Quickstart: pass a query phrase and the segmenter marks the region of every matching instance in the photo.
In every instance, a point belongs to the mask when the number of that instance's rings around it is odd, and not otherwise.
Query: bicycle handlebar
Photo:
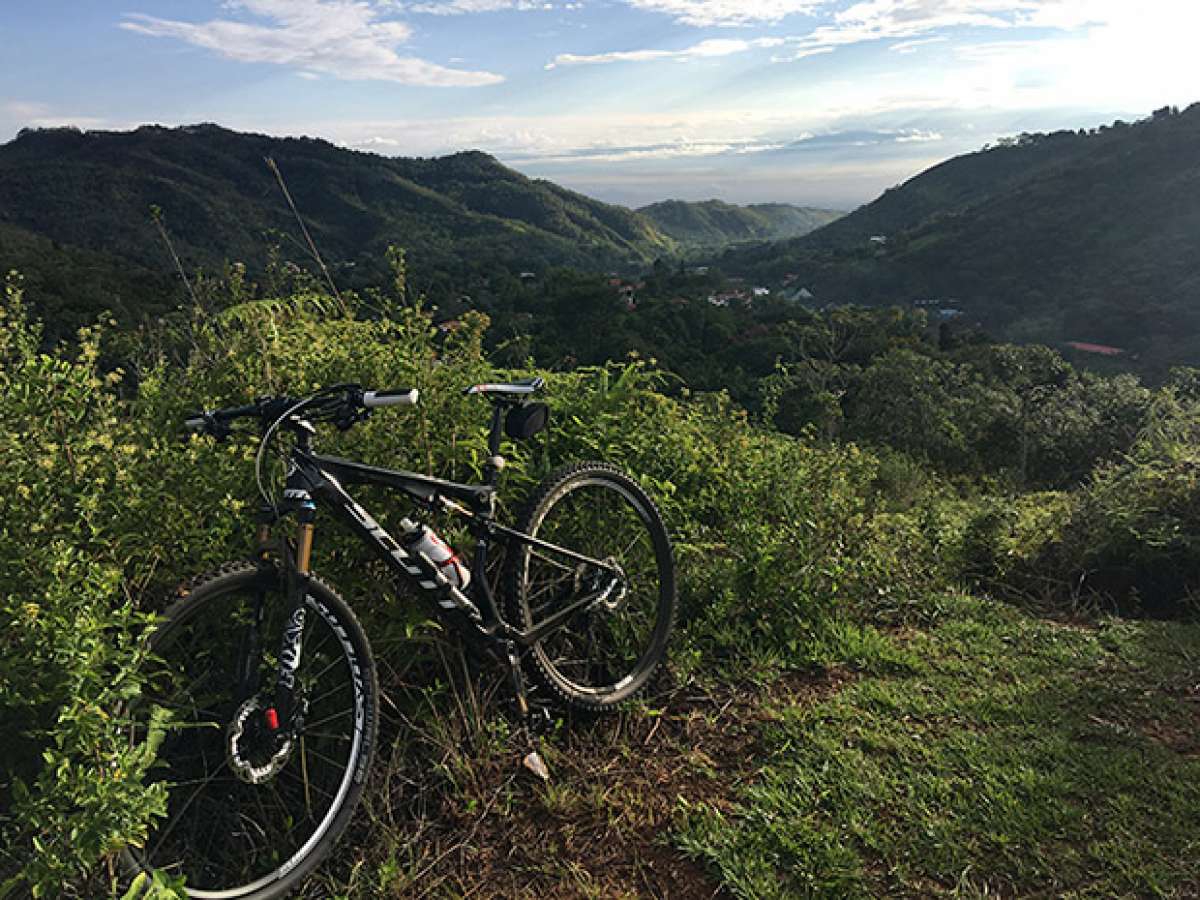
[[[417,389],[394,389],[365,392],[356,385],[340,385],[316,393],[306,398],[296,398],[284,396],[260,397],[251,404],[194,413],[188,416],[183,423],[187,430],[220,438],[229,436],[233,421],[244,418],[257,418],[264,429],[271,423],[286,415],[304,418],[305,412],[319,406],[320,419],[331,421],[344,429],[365,417],[371,409],[402,405],[415,405],[420,397]]]
[[[366,391],[362,393],[362,405],[367,408],[375,408],[399,405],[417,405],[419,398],[419,391],[415,388],[405,390],[401,389],[378,391]]]

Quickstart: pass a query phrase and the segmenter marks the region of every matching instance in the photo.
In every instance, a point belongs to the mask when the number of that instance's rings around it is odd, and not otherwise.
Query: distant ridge
[[[696,248],[719,248],[738,243],[780,240],[802,236],[833,221],[844,214],[838,211],[797,206],[783,203],[769,203],[740,206],[713,199],[701,202],[669,200],[638,208],[637,212],[648,218],[665,234],[685,247]]]
[[[937,165],[855,211],[804,237],[768,246],[729,251],[719,261],[724,270],[762,280],[804,285],[820,303],[908,304],[918,300],[941,301],[1002,337],[1064,346],[1071,341],[1124,347],[1149,370],[1162,372],[1170,363],[1200,364],[1200,103],[1181,111],[1166,107],[1134,124],[1119,122],[1088,131],[1022,135]]]

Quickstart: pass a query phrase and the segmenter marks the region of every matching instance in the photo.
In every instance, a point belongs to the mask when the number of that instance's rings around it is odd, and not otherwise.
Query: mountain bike
[[[335,385],[302,398],[264,397],[250,404],[196,414],[185,423],[190,430],[221,439],[234,435],[239,419],[258,424],[256,478],[265,502],[258,521],[258,552],[252,560],[230,563],[194,580],[168,610],[150,640],[154,664],[147,678],[142,708],[170,718],[157,753],[169,797],[166,816],[156,823],[145,845],[126,859],[137,870],[182,875],[192,897],[264,899],[284,895],[310,874],[344,830],[363,791],[377,737],[379,686],[368,639],[347,602],[311,568],[316,512],[325,508],[425,599],[435,618],[473,650],[503,667],[525,723],[533,718],[527,679],[560,707],[591,712],[610,711],[642,690],[664,658],[677,604],[672,546],[654,502],[630,476],[606,463],[579,463],[559,469],[538,485],[513,528],[500,523],[496,514],[503,437],[525,441],[547,427],[548,407],[531,400],[544,384],[536,379],[468,388],[493,404],[482,484],[464,484],[317,453],[313,446],[320,424],[347,430],[382,408],[416,404],[417,390],[365,390],[356,384]],[[346,490],[352,484],[383,486],[408,500],[414,517],[437,512],[461,517],[475,544],[466,561],[426,526],[406,516],[393,537]],[[263,475],[268,446],[284,433],[292,436],[281,497],[268,490]],[[494,593],[486,569],[493,548],[505,550],[502,573]],[[284,519],[295,529],[273,538]]]

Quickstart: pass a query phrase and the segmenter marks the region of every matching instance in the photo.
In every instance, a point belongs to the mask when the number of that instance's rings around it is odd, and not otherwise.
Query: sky
[[[1023,131],[1048,131],[1143,117],[1157,107],[1200,102],[1200,63],[1195,62],[1200,4],[1195,0],[1,0],[0,19],[0,142],[24,127],[70,124],[89,130],[214,122],[239,130],[320,137],[346,147],[389,155],[432,156],[467,149],[485,150],[525,174],[552,180],[601,199],[635,206],[669,198],[795,203],[848,210],[942,160]]]

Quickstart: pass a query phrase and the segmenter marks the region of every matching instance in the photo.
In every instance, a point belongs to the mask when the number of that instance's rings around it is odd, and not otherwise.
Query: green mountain
[[[161,315],[179,303],[181,287],[169,268],[168,258],[153,266],[129,260],[107,253],[63,244],[23,228],[0,222],[0,278],[13,271],[20,272],[28,298],[45,324],[51,339],[69,336],[80,326],[94,322],[99,311],[112,311],[119,321],[130,324],[140,321],[143,317]]]
[[[688,248],[720,248],[732,244],[760,241],[775,241],[802,236],[831,222],[844,214],[837,211],[797,206],[781,203],[757,204],[738,206],[715,200],[700,202],[668,200],[640,208],[636,211],[649,219],[663,233]]]
[[[148,125],[131,132],[80,132],[74,129],[27,130],[0,148],[0,269],[19,268],[43,289],[29,292],[43,310],[96,309],[81,295],[116,290],[115,304],[153,313],[172,304],[160,294],[174,266],[150,217],[151,206],[160,208],[185,268],[217,270],[228,260],[246,261],[253,273],[264,269],[272,241],[280,242],[287,257],[303,259],[295,222],[265,158],[275,159],[319,249],[344,286],[382,282],[383,251],[389,243],[407,247],[411,269],[432,280],[487,270],[499,264],[515,271],[563,264],[596,271],[636,267],[677,249],[674,241],[632,210],[599,202],[545,181],[527,178],[478,151],[437,158],[389,158],[342,149],[322,140],[275,138],[202,125],[171,129]],[[82,289],[54,274],[58,266],[95,272],[94,283]]]
[[[1143,370],[1162,370],[1172,363],[1200,364],[1200,141],[1199,103],[1182,112],[1166,108],[1135,124],[1118,123],[1089,131],[1023,135],[937,165],[858,210],[805,237],[775,245],[729,251],[720,262],[725,272],[805,286],[820,303],[904,304],[926,299],[963,311],[965,321],[977,322],[1002,338],[1050,343],[1081,342],[1111,345],[1137,357]]]

